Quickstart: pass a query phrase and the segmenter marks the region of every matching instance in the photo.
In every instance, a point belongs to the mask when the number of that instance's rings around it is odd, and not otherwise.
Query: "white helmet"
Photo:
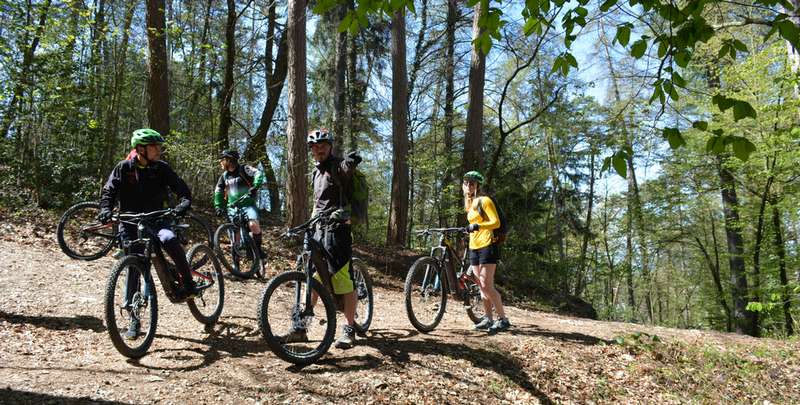
[[[325,129],[321,128],[310,132],[307,137],[307,144],[310,145],[322,142],[327,142],[333,145],[333,135]]]

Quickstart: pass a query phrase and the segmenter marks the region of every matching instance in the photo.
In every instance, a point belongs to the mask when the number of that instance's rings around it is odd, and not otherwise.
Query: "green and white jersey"
[[[214,199],[214,204],[215,208],[222,208],[224,204],[230,207],[243,195],[248,193],[251,188],[258,188],[264,183],[264,176],[262,172],[253,167],[245,165],[239,165],[233,172],[225,171],[219,178],[215,188]],[[255,202],[251,196],[243,199],[241,206],[254,206]],[[224,203],[227,199],[227,204]]]

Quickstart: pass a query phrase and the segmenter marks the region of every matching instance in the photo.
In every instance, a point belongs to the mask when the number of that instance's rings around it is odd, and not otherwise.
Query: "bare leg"
[[[476,266],[471,266],[472,270],[476,277],[479,282],[479,286],[481,293],[482,303],[484,310],[485,316],[489,318],[490,320],[493,319],[492,313],[493,303],[490,295],[485,292],[485,289],[482,281],[483,277],[481,275],[483,270],[481,266],[475,265]]]
[[[505,318],[505,313],[501,297],[494,285],[494,277],[496,269],[496,264],[484,264],[479,266],[481,267],[479,278],[482,295],[486,295],[494,306],[494,308],[499,318]]]

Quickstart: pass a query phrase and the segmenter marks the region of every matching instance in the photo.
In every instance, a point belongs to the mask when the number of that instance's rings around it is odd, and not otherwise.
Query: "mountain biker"
[[[240,153],[234,150],[225,150],[220,155],[220,166],[224,170],[217,182],[214,193],[214,205],[217,216],[221,217],[226,214],[223,208],[225,199],[227,199],[227,216],[233,216],[235,211],[234,203],[245,194],[250,194],[238,203],[247,216],[250,231],[259,249],[259,253],[262,259],[267,258],[262,246],[263,242],[262,233],[259,223],[259,217],[254,198],[259,188],[263,183],[265,178],[262,172],[251,166],[239,164]]]
[[[174,192],[179,198],[179,203],[173,208],[176,215],[184,215],[191,206],[191,192],[186,184],[165,161],[160,160],[164,139],[157,131],[146,128],[134,130],[130,143],[136,154],[134,158],[121,161],[115,166],[102,189],[100,203],[100,211],[97,218],[103,225],[111,221],[113,208],[118,200],[121,212],[132,213],[145,213],[164,209],[167,204],[168,190]],[[179,297],[190,298],[197,295],[198,291],[192,278],[183,247],[166,221],[158,226],[157,234],[165,250],[172,259],[183,282],[177,293]],[[139,274],[128,273],[126,281],[124,306],[139,288]],[[120,235],[123,241],[138,239],[137,226],[123,223]],[[140,325],[139,320],[133,317],[125,338],[135,339],[139,333]],[[133,246],[130,253],[143,254],[143,246]]]
[[[483,175],[477,171],[469,171],[463,175],[462,191],[464,198],[464,206],[469,224],[466,229],[470,233],[469,240],[469,258],[472,272],[477,276],[486,315],[473,327],[477,330],[487,330],[491,334],[506,330],[510,327],[510,323],[505,314],[501,296],[494,286],[494,277],[499,256],[499,248],[493,238],[493,230],[500,227],[500,220],[494,203],[491,198],[485,195],[481,190],[484,180]],[[498,318],[493,320],[492,309],[494,308]],[[485,218],[480,214],[482,210],[485,214]],[[480,208],[477,204],[483,204]]]
[[[348,324],[343,326],[341,335],[334,344],[336,348],[344,349],[351,348],[355,343],[355,315],[357,300],[354,281],[350,270],[352,258],[352,237],[346,198],[342,186],[351,180],[357,165],[363,160],[354,152],[350,152],[345,159],[332,155],[333,135],[324,128],[308,132],[307,141],[316,166],[312,174],[314,197],[313,216],[320,212],[335,209],[331,215],[330,224],[319,225],[313,236],[333,258],[329,266],[334,294],[341,296],[344,304],[344,314]],[[286,343],[308,341],[305,329],[293,329],[281,339]]]

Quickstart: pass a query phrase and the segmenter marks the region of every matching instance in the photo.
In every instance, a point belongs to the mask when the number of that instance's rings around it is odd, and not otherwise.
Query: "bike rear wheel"
[[[373,283],[370,274],[367,272],[365,264],[359,259],[352,259],[352,276],[354,281],[357,298],[355,320],[355,325],[356,332],[363,336],[369,328],[372,321],[374,308],[373,295]]]
[[[464,299],[463,304],[470,319],[474,323],[478,323],[485,315],[485,310],[483,304],[483,300],[481,296],[480,287],[471,280],[467,280],[465,283]]]
[[[408,272],[404,287],[406,311],[410,322],[418,331],[425,333],[430,332],[438,326],[445,312],[447,298],[444,273],[434,258],[430,257],[422,257],[413,264]]]
[[[285,361],[299,365],[305,365],[313,363],[326,353],[333,341],[336,327],[336,306],[330,293],[314,278],[308,286],[306,273],[290,271],[278,275],[269,281],[263,293],[258,308],[258,318],[262,336],[273,353]],[[309,287],[313,293],[317,294],[322,304],[322,309],[317,305],[314,312],[323,318],[306,317],[302,316],[306,308],[305,295]],[[308,341],[288,343],[284,337],[291,331],[305,328]]]
[[[249,237],[244,241],[238,227],[230,223],[226,223],[218,227],[214,235],[214,247],[220,260],[228,271],[235,276],[243,278],[252,278],[256,272],[259,262],[253,247],[253,243],[249,243]]]
[[[83,202],[74,205],[65,211],[59,221],[57,228],[57,238],[60,249],[70,258],[89,261],[98,259],[106,255],[115,244],[118,224],[114,223],[101,224],[96,218],[100,211],[100,203],[92,202]]]
[[[199,296],[187,301],[190,312],[200,322],[206,325],[212,325],[216,323],[223,311],[224,299],[224,281],[221,268],[211,248],[204,244],[195,244],[186,255],[192,274],[193,280],[201,291]]]
[[[206,220],[201,216],[193,212],[190,212],[182,218],[180,220],[178,235],[179,240],[182,245],[191,247],[199,243],[201,243],[209,246],[213,246],[213,238],[212,229]],[[181,227],[180,225],[186,225],[186,227]]]
[[[152,277],[149,277],[143,259],[136,256],[124,256],[114,266],[108,281],[105,294],[105,315],[108,334],[115,348],[123,355],[130,358],[140,358],[146,354],[154,339],[157,325],[157,299]],[[131,328],[134,322],[138,323],[138,333],[126,336]],[[130,293],[126,294],[126,282],[132,286]]]

